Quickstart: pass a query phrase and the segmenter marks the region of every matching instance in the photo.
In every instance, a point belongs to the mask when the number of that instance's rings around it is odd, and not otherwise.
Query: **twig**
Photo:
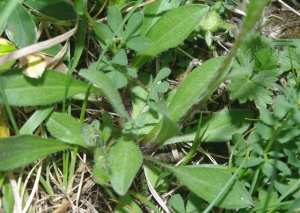
[[[284,7],[288,8],[288,9],[297,15],[300,16],[300,13],[291,7],[287,4],[281,0],[276,0],[283,5],[284,5]]]

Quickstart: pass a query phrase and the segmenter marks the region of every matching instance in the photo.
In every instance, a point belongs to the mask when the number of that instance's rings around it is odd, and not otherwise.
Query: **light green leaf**
[[[103,124],[101,124],[101,135],[103,144],[106,143],[110,136],[113,128],[113,121],[111,115],[106,111],[105,111],[102,116],[103,122]]]
[[[12,13],[15,8],[19,3],[21,1],[17,0],[12,0],[8,1],[2,1],[0,7],[0,34],[2,34],[5,29],[7,22],[8,17],[10,17]]]
[[[23,166],[28,164],[34,161],[47,155],[67,149],[71,149],[72,146],[57,140],[45,139],[37,136],[27,135],[21,135],[19,136],[15,136],[4,138],[0,138],[0,157],[1,159],[0,170],[8,170]]]
[[[163,174],[163,171],[159,168],[146,161],[144,162],[145,170],[145,175],[153,187],[154,188],[158,190],[160,192],[165,192],[168,190],[170,183],[170,181],[166,178],[158,182],[157,187],[156,185],[157,181],[161,174]]]
[[[169,203],[174,211],[176,213],[182,213],[186,212],[184,206],[184,202],[181,196],[179,195],[181,194],[175,194],[169,201]]]
[[[199,210],[199,209],[203,202],[201,201],[203,200],[194,194],[194,193],[190,193],[190,194],[187,201],[186,207],[186,211],[190,213],[200,213],[203,212]]]
[[[57,45],[51,46],[51,47],[40,51],[40,53],[45,54],[43,55],[47,55],[53,57],[54,57],[60,52],[63,47],[62,45],[58,44]],[[62,59],[63,60],[69,60],[70,58],[70,57],[69,53],[66,53]]]
[[[143,161],[141,152],[135,143],[131,140],[126,140],[123,136],[112,149],[109,155],[109,162],[110,162],[109,166],[111,170],[111,183],[115,191],[120,195],[125,195],[131,185],[131,184]]]
[[[143,20],[143,14],[141,12],[137,12],[133,14],[132,14],[129,19],[126,27],[124,33],[124,39],[126,40],[130,37],[137,31],[139,30],[142,24]]]
[[[261,106],[266,107],[266,104],[271,104],[272,102],[272,97],[270,97],[274,94],[270,91],[265,88],[267,88],[274,87],[277,80],[276,73],[268,70],[267,71],[263,71],[257,74],[256,74],[250,79],[247,77],[241,77],[233,78],[231,83],[230,83],[228,87],[231,92],[231,98],[233,99],[237,99],[242,103],[246,102],[248,100],[246,99],[252,100],[255,102],[256,106]]]
[[[199,165],[200,166],[181,166],[177,167],[173,166],[167,166],[168,169],[172,171],[177,178],[188,188],[194,193],[198,196],[209,202],[213,201],[214,199],[219,193],[229,180],[232,176],[226,172],[214,168],[210,168]],[[233,185],[223,198],[222,200],[218,202],[217,206],[230,209],[239,208],[244,208],[252,205],[252,201],[250,195],[242,184],[238,181],[234,181]]]
[[[128,193],[127,192],[124,196],[120,196],[118,200],[126,204],[135,210],[135,213],[143,213],[142,209],[140,208],[136,202],[132,199]],[[114,213],[132,213],[132,211],[125,207],[127,206],[123,205],[117,204],[116,208],[115,209]]]
[[[110,103],[118,114],[123,117],[129,120],[129,116],[125,109],[118,91],[117,89],[111,80],[103,73],[99,71],[85,69],[81,69],[79,73],[79,75],[87,79],[92,83],[96,85],[100,89],[101,93],[105,96]]]
[[[255,126],[258,132],[261,136],[263,139],[268,140],[271,138],[274,133],[272,129],[268,126],[263,124],[257,123],[256,122]]]
[[[169,87],[169,83],[167,82],[163,82],[155,86],[155,90],[156,89],[158,93],[163,93],[167,92]]]
[[[202,103],[206,101],[200,97],[207,88],[214,77],[224,58],[220,57],[218,58],[213,58],[205,62],[200,66],[193,70],[181,84],[170,103],[168,109],[170,116],[173,120],[177,121],[184,116],[189,109],[196,103]],[[219,83],[223,81],[230,67],[228,67],[222,74],[218,80]],[[213,88],[210,88],[209,94],[211,94],[217,87]]]
[[[18,4],[15,9],[9,17],[7,21],[6,34],[15,45],[20,48],[33,44],[37,42],[37,30],[35,24],[26,10],[21,4]]]
[[[95,162],[93,172],[93,177],[96,182],[97,183],[102,185],[107,183],[110,179],[110,174],[108,164],[107,156],[105,152],[101,146],[100,148],[96,149],[94,153],[94,160]]]
[[[32,134],[35,129],[48,117],[54,108],[53,104],[52,106],[45,105],[47,106],[42,106],[37,109],[34,113],[26,122],[22,127],[19,132],[21,134]]]
[[[68,98],[76,94],[85,93],[89,85],[71,77],[67,85],[66,80],[68,76],[62,73],[52,70],[46,69],[41,78],[37,79],[29,78],[22,74],[22,69],[12,69],[2,74],[2,80],[3,86],[6,96],[9,105],[16,106],[31,106],[51,104],[52,103],[63,100],[65,96],[65,87],[68,87],[66,98]],[[99,89],[92,87],[91,92],[99,93]],[[0,103],[3,103],[3,99],[0,94]]]
[[[115,34],[116,32],[122,23],[122,16],[120,11],[117,5],[110,7],[108,11],[107,17],[107,21],[110,27]],[[120,30],[117,34],[119,37],[122,33],[122,30]]]
[[[153,84],[156,84],[160,81],[164,79],[169,76],[171,72],[170,68],[165,68],[167,67],[163,68],[157,73],[157,74],[154,81],[153,80]]]
[[[207,130],[203,136],[203,140],[207,142],[218,142],[231,140],[232,135],[236,133],[242,134],[248,128],[251,123],[250,121],[245,120],[245,118],[253,118],[253,113],[249,110],[224,110],[213,115],[203,120],[202,119],[201,127],[200,131],[203,132],[207,127]],[[169,144],[181,142],[193,141],[195,137],[198,128],[194,128],[188,133],[174,137],[166,141],[165,144]]]
[[[294,201],[290,207],[289,212],[292,213],[296,213],[300,212],[300,197],[295,200]]]
[[[178,7],[182,1],[183,0],[171,0],[173,1],[165,0],[159,0],[145,6],[144,9],[144,19],[143,24],[141,30],[141,34],[143,37],[154,24],[157,20],[161,18],[161,16],[167,12],[169,10],[174,9]]]
[[[268,161],[273,164],[279,171],[283,172],[284,175],[289,176],[291,175],[291,171],[287,164],[279,160],[271,159]]]
[[[143,37],[135,37],[128,39],[125,44],[126,46],[127,47],[135,51],[145,51],[152,43],[153,42],[148,39],[149,38]]]
[[[51,135],[56,138],[67,143],[79,145],[88,148],[88,144],[86,144],[84,134],[81,123],[71,116],[64,114],[57,113],[53,113],[47,122],[46,126]]]
[[[95,26],[94,30],[96,34],[101,40],[99,41],[101,45],[105,45],[106,40],[111,39],[113,38],[113,34],[109,27],[106,25],[102,23],[95,23],[96,28]]]
[[[125,66],[128,64],[127,55],[124,49],[121,49],[113,56],[112,61],[115,65],[116,64],[120,65]]]
[[[106,73],[106,74],[115,85],[116,88],[119,89],[126,86],[128,82],[127,78],[126,77],[123,73],[121,73],[118,71],[112,71],[108,73]]]
[[[137,69],[141,67],[144,63],[153,58],[158,54],[164,51],[181,43],[195,28],[198,24],[201,19],[206,13],[208,11],[208,7],[204,5],[199,4],[195,5],[190,4],[190,5],[183,6],[172,10],[163,15],[151,28],[147,33],[146,37],[153,42],[151,46],[146,50],[137,54],[132,63],[131,67]]]
[[[87,9],[87,0],[75,0],[73,7],[75,11],[76,11],[78,15],[83,15],[85,10]]]
[[[25,0],[24,3],[27,6],[37,13],[49,18],[52,19],[60,21],[75,21],[77,16],[77,15],[73,8],[67,1],[63,0],[57,0],[53,1],[45,0],[37,0],[39,1],[33,0]]]

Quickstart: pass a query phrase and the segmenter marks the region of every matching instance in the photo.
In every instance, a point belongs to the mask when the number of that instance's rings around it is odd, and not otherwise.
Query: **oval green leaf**
[[[79,75],[87,79],[98,87],[103,95],[104,95],[119,115],[129,120],[129,116],[125,109],[118,91],[115,86],[113,82],[103,73],[100,71],[91,70],[87,69],[81,69]]]
[[[72,148],[72,146],[57,140],[45,139],[37,136],[27,135],[19,135],[21,136],[16,136],[4,138],[0,138],[0,160],[1,158],[0,170],[9,170],[26,165],[38,159],[56,152]]]
[[[55,71],[46,69],[41,78],[37,79],[29,78],[22,74],[22,69],[12,69],[2,74],[2,80],[3,86],[7,100],[9,105],[16,106],[31,106],[51,104],[52,103],[63,100],[65,97],[65,87],[68,87],[66,98],[70,97],[77,94],[85,93],[88,87],[88,84],[70,77],[69,78],[68,84],[66,83],[68,76],[62,73]],[[98,89],[92,86],[91,92],[99,93]],[[0,103],[3,103],[3,99],[0,94]]]
[[[20,48],[36,43],[37,39],[36,34],[37,36],[37,30],[35,25],[31,17],[26,10],[21,4],[18,4],[12,13],[9,17],[7,21],[6,34],[15,45]]]
[[[37,0],[39,1],[33,0],[25,0],[24,3],[27,6],[37,13],[44,17],[45,17],[60,21],[75,21],[77,16],[77,15],[73,8],[67,1],[63,0],[50,0],[52,1],[46,0]]]
[[[173,1],[165,0],[159,0],[145,6],[144,9],[144,19],[143,24],[141,28],[141,34],[143,37],[154,24],[158,20],[160,19],[163,14],[172,9],[179,7],[179,6],[182,1],[183,0],[171,0]]]
[[[153,42],[150,47],[146,50],[137,54],[137,55],[133,61],[131,67],[137,69],[141,67],[144,63],[153,58],[158,54],[164,51],[181,43],[195,28],[199,23],[201,19],[208,11],[209,7],[205,5],[194,5],[190,4],[190,5],[183,6],[172,10],[163,15],[157,22],[153,25],[145,36],[146,37]]]
[[[148,38],[144,37],[134,37],[129,39],[128,39],[125,44],[127,48],[129,48],[135,51],[143,51],[147,49],[152,43]]]
[[[245,119],[248,118],[253,118],[253,112],[249,110],[224,110],[213,115],[203,120],[201,124],[201,133],[207,128],[207,130],[203,136],[203,140],[207,142],[219,142],[231,140],[232,135],[236,133],[242,134],[245,130],[246,131],[249,126],[251,122]],[[189,133],[177,136],[170,139],[165,142],[165,144],[169,144],[181,142],[194,141],[197,130],[197,126],[196,128],[192,129]]]
[[[183,184],[198,196],[211,203],[230,179],[231,175],[225,172],[218,169],[205,167],[201,166],[181,166],[177,167],[173,166],[167,166]],[[227,192],[224,196],[222,200],[218,202],[217,206],[230,209],[238,208],[242,208],[249,207],[252,203],[251,196],[245,188],[239,181],[235,181]]]
[[[76,119],[71,116],[65,114],[57,113],[53,113],[46,123],[47,128],[51,135],[56,138],[67,143],[79,145],[88,148],[86,141],[86,138],[83,131],[82,124],[76,120]]]
[[[111,171],[111,183],[115,191],[120,195],[125,195],[129,188],[143,161],[141,152],[135,143],[122,137],[118,142],[112,149],[109,155],[109,163],[110,161],[109,167]]]
[[[205,90],[209,90],[210,95],[217,87],[212,88],[208,88],[209,84],[213,79],[217,71],[224,59],[224,57],[219,57],[217,58],[213,58],[205,62],[200,66],[193,70],[181,84],[171,101],[168,108],[170,116],[173,120],[177,121],[185,115],[186,113],[194,104],[203,102],[207,101],[200,97]],[[229,70],[230,66],[222,73],[222,74],[218,80],[220,84],[224,79]]]

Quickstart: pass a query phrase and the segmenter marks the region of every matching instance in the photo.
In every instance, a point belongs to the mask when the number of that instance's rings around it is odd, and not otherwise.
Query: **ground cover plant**
[[[68,1],[26,0],[21,3],[15,0],[4,1],[0,5],[0,135],[0,211],[8,212],[299,212],[300,205],[299,154],[300,115],[299,82],[299,41],[295,39],[273,40],[275,34],[269,37],[261,36],[262,29],[266,30],[273,18],[263,16],[273,4],[268,1],[252,0],[248,3],[231,1],[189,2],[179,0],[139,1]],[[239,22],[235,23],[233,17],[238,17]],[[219,152],[215,155],[210,149],[214,149]],[[228,51],[224,43],[231,47]]]

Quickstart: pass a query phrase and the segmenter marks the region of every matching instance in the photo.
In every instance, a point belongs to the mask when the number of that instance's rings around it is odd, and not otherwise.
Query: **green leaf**
[[[169,87],[169,83],[167,82],[163,82],[161,83],[156,85],[155,88],[156,89],[158,93],[163,93],[167,92]]]
[[[125,87],[127,85],[128,81],[126,77],[123,73],[121,73],[118,71],[112,71],[110,72],[105,74],[109,77],[109,79],[116,85],[114,86],[118,89]]]
[[[135,12],[137,13],[132,14],[129,19],[126,27],[124,33],[124,39],[126,40],[130,37],[137,31],[139,30],[143,22],[143,13],[139,12]]]
[[[207,128],[207,130],[204,135],[203,140],[207,142],[218,142],[231,140],[232,135],[236,133],[242,134],[248,128],[251,123],[250,121],[245,120],[245,118],[253,118],[253,113],[249,110],[224,110],[213,115],[203,120],[201,124],[201,133]],[[169,144],[181,142],[193,141],[195,137],[197,130],[197,126],[188,133],[181,135],[175,137],[168,140],[165,144]]]
[[[5,138],[0,138],[0,157],[1,159],[0,170],[9,170],[26,165],[38,159],[50,154],[67,149],[71,149],[73,147],[69,145],[60,141],[56,140],[45,139],[37,136],[25,135],[18,136],[14,136]]]
[[[106,143],[110,136],[113,128],[113,121],[111,115],[106,111],[105,111],[102,116],[103,122],[103,123],[100,128],[101,128],[101,132],[102,142],[105,143]]]
[[[174,9],[178,7],[182,1],[183,0],[173,0],[171,1],[167,0],[159,0],[157,1],[152,3],[145,6],[144,9],[144,19],[143,24],[141,30],[141,34],[143,37],[154,24],[156,21],[160,19],[162,15],[166,13],[169,10]]]
[[[115,65],[116,64],[120,65],[125,66],[128,64],[127,55],[124,49],[121,49],[113,56],[112,61]]]
[[[97,183],[102,185],[107,183],[110,179],[110,174],[108,164],[107,156],[105,152],[102,147],[98,148],[97,148],[94,153],[94,160],[95,162],[93,172],[93,177],[96,182]]]
[[[265,161],[265,163],[263,165],[262,171],[264,175],[267,175],[265,176],[270,177],[275,174],[276,170],[275,172],[275,168],[274,166],[271,162],[267,161]]]
[[[77,16],[77,15],[73,8],[67,1],[63,0],[57,0],[53,1],[45,0],[37,0],[39,1],[33,0],[25,0],[23,3],[34,11],[38,13],[43,15],[44,17],[48,17],[48,18],[60,21],[67,21],[65,22],[71,21],[75,21]]]
[[[109,155],[109,162],[110,162],[109,166],[111,170],[111,183],[115,191],[120,195],[125,195],[131,185],[132,182],[139,169],[142,164],[143,159],[140,150],[135,143],[131,140],[126,140],[123,136],[112,149]]]
[[[283,174],[287,176],[291,175],[291,172],[290,168],[286,165],[287,164],[279,160],[271,159],[268,161],[273,164],[279,171],[283,172]]]
[[[202,199],[197,196],[193,193],[191,193],[188,198],[186,206],[186,211],[190,213],[199,213],[203,212],[199,210],[199,209],[203,202],[202,203]]]
[[[101,93],[105,96],[110,103],[118,114],[123,117],[129,120],[129,116],[127,112],[126,111],[121,99],[118,91],[112,81],[103,73],[99,71],[85,69],[81,69],[79,73],[79,75],[87,79],[92,83],[96,85],[100,89]]]
[[[179,87],[169,105],[168,109],[170,116],[173,120],[177,121],[184,116],[189,109],[196,103],[203,103],[207,100],[201,99],[202,93],[206,90],[209,84],[214,77],[219,67],[224,59],[222,56],[218,58],[213,58],[205,62],[200,66],[193,70],[184,80]],[[229,67],[223,73],[217,81],[221,83],[224,79],[230,67]],[[209,95],[217,88],[210,88]],[[201,82],[201,84],[198,83]]]
[[[163,116],[160,122],[160,123],[157,124],[157,128],[161,126],[159,133],[157,130],[157,135],[156,139],[158,142],[159,143],[158,146],[159,147],[167,140],[173,136],[178,132],[180,128],[178,124],[170,117],[168,113],[166,104],[162,100],[158,102],[155,110],[161,113]],[[156,132],[154,127],[152,131]],[[167,129],[169,131],[164,131]]]
[[[22,69],[12,69],[2,74],[2,80],[3,86],[6,96],[9,105],[16,106],[32,106],[50,104],[59,101],[63,100],[65,96],[65,87],[68,87],[66,98],[68,98],[76,94],[85,93],[88,87],[88,84],[70,77],[68,84],[66,83],[68,76],[62,73],[52,70],[46,69],[41,78],[37,79],[29,78],[22,74]],[[99,89],[92,87],[91,91],[94,92],[99,93]],[[3,99],[0,95],[0,103],[3,103]]]
[[[212,202],[232,176],[225,172],[218,169],[205,167],[201,165],[195,166],[181,166],[177,167],[173,166],[167,166],[168,169],[172,171],[177,178],[188,188],[194,193],[198,196],[209,202]],[[223,198],[222,200],[217,203],[217,206],[230,209],[237,208],[244,208],[252,205],[252,201],[250,195],[242,184],[238,181],[234,181],[233,185]]]
[[[275,117],[272,116],[269,110],[264,107],[260,107],[260,119],[266,124],[271,126],[274,125],[276,121]]]
[[[246,103],[247,99],[252,100],[255,102],[256,106],[261,106],[266,107],[266,104],[271,104],[272,102],[272,97],[270,97],[274,94],[270,91],[265,88],[267,88],[274,87],[277,80],[276,74],[274,72],[268,71],[263,71],[255,75],[251,78],[253,79],[248,79],[248,77],[238,77],[230,80],[232,80],[228,87],[231,92],[231,98],[233,99],[237,99],[242,103]]]
[[[195,28],[198,24],[201,19],[206,13],[208,11],[208,7],[204,5],[193,5],[191,4],[174,9],[168,12],[161,17],[151,28],[145,36],[153,42],[151,46],[146,50],[137,54],[132,63],[131,67],[137,69],[141,67],[144,63],[153,58],[158,54],[164,51],[181,43]]]
[[[122,16],[120,11],[117,5],[110,7],[108,11],[107,17],[107,21],[110,27],[115,34],[116,32],[122,23]],[[119,36],[122,34],[122,29],[116,34]]]
[[[2,205],[4,212],[13,212],[14,210],[15,203],[12,185],[7,181],[5,182],[4,183],[2,187],[3,193],[4,194],[5,194],[2,199],[3,199],[2,204]]]
[[[52,46],[51,47],[40,51],[40,53],[45,54],[43,55],[47,55],[53,57],[54,57],[62,50],[63,46],[59,44]],[[69,54],[65,54],[63,58],[62,59],[62,60],[66,60],[66,61],[70,59],[70,58]]]
[[[35,24],[26,10],[21,4],[18,4],[15,9],[9,17],[7,21],[6,33],[12,42],[13,41],[16,46],[20,48],[33,44],[37,42],[37,30]]]
[[[21,134],[32,134],[35,129],[48,117],[54,108],[53,104],[52,106],[45,105],[47,106],[42,106],[37,109],[34,113],[26,122],[22,127],[19,132]]]
[[[185,212],[184,203],[184,202],[181,196],[179,195],[181,194],[175,194],[175,196],[174,194],[170,200],[169,201],[170,206],[171,204],[172,210],[176,213],[183,213]]]
[[[143,213],[142,209],[140,208],[136,202],[132,199],[128,193],[127,192],[124,196],[120,196],[118,200],[121,201],[121,202],[126,204],[135,210],[135,213]],[[134,212],[130,210],[124,205],[117,204],[116,208],[115,209],[114,213],[131,213]]]
[[[274,116],[280,119],[284,118],[289,111],[293,108],[293,105],[289,102],[286,99],[283,95],[280,95],[276,97],[275,102],[275,106],[273,110],[274,114]]]
[[[121,9],[122,8],[123,8],[125,1],[126,0],[110,0],[109,3],[110,8],[111,7],[117,5],[115,6],[119,6],[117,7]]]
[[[290,207],[289,212],[292,213],[296,213],[300,212],[300,197],[295,200],[294,201]]]
[[[90,144],[86,144],[84,135],[83,131],[83,127],[81,123],[71,116],[64,114],[57,113],[53,113],[49,119],[46,124],[48,130],[51,134],[53,136],[58,139],[67,143],[79,145],[88,148]]]
[[[87,9],[87,0],[75,0],[73,7],[77,14],[79,15],[83,15],[85,10]]]
[[[106,42],[106,40],[112,39],[113,38],[113,34],[109,27],[106,25],[102,23],[95,23],[96,28],[95,26],[94,30],[96,34],[99,38],[100,39],[99,43],[104,46],[105,46]]]
[[[269,127],[263,124],[257,123],[256,122],[255,126],[258,132],[261,136],[263,139],[268,140],[271,138],[274,133],[272,129]]]
[[[10,17],[13,12],[13,11],[17,5],[18,5],[20,1],[18,0],[12,0],[8,1],[1,1],[0,8],[0,34],[2,34],[6,27],[8,17]]]
[[[126,46],[127,47],[135,51],[145,51],[152,43],[152,41],[145,37],[135,37],[128,39],[125,44]]]
[[[170,75],[171,71],[170,68],[162,68],[157,74],[153,82],[154,86],[155,85],[160,81],[161,81]]]
[[[145,168],[145,175],[153,187],[154,188],[158,190],[160,192],[165,192],[168,190],[170,183],[170,181],[165,178],[164,180],[163,178],[163,182],[161,181],[160,180],[157,186],[156,185],[157,181],[161,174],[163,174],[163,171],[159,168],[151,164],[146,161],[144,162]]]

